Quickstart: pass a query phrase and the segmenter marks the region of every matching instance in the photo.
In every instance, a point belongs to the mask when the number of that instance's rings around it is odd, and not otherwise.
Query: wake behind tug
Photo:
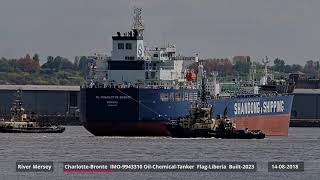
[[[11,109],[11,119],[9,120],[0,119],[0,132],[5,133],[61,133],[65,131],[65,127],[47,125],[36,121],[35,118],[34,113],[33,113],[28,117],[23,107],[22,96],[22,92],[19,88],[16,95],[16,98],[13,103],[13,105]]]

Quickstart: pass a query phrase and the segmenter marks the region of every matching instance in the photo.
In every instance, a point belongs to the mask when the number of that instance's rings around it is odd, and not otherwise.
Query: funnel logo
[[[143,56],[143,48],[142,44],[139,44],[138,47],[138,56],[141,57]]]

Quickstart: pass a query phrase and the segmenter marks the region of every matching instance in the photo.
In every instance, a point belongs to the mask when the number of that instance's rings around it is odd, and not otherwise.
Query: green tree
[[[52,56],[48,56],[47,59],[47,63],[53,63],[54,59],[54,57]]]
[[[240,76],[247,76],[249,74],[251,66],[251,62],[245,62],[237,61],[234,66],[235,71],[237,71],[238,72]]]
[[[40,62],[39,55],[38,54],[34,54],[33,58],[32,59],[37,62],[39,63]]]
[[[307,74],[308,74],[309,77],[313,78],[317,78],[319,76],[318,72],[319,74],[317,67],[317,63],[312,60],[308,60],[305,65],[303,69],[303,71]]]
[[[57,71],[64,70],[71,70],[75,69],[75,68],[74,64],[67,59],[60,56],[58,56],[54,58],[50,56],[49,56],[46,63],[41,66],[44,68],[46,68]]]
[[[79,60],[80,60],[79,56],[76,56],[74,60],[74,66],[78,68],[79,66]]]
[[[1,58],[0,61],[0,72],[9,72],[11,67],[9,64],[8,60],[5,58]]]
[[[274,66],[271,68],[275,71],[280,72],[284,72],[285,68],[285,61],[281,59],[277,58],[274,60]]]
[[[285,73],[291,73],[292,71],[292,66],[290,65],[285,65],[283,71]]]
[[[81,56],[83,57],[80,57],[78,68],[83,75],[85,75],[88,69],[88,65],[89,61],[87,57],[85,56]]]
[[[293,64],[292,66],[291,64],[291,73],[303,72],[301,71],[303,71],[303,67],[301,65],[297,64]]]

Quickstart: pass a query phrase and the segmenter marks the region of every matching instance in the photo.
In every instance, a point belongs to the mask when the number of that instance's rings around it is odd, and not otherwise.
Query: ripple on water
[[[266,172],[266,163],[271,160],[274,161],[295,161],[300,160],[306,162],[306,172],[298,174],[296,173],[291,174],[291,179],[314,179],[316,174],[320,174],[320,159],[319,155],[320,149],[320,128],[290,128],[289,137],[268,137],[262,140],[235,140],[229,139],[199,138],[183,139],[163,137],[95,137],[88,132],[82,127],[73,126],[75,127],[67,127],[65,132],[61,134],[0,134],[1,143],[0,152],[0,174],[6,173],[6,177],[0,179],[16,179],[20,177],[16,172],[12,170],[17,160],[54,161],[56,168],[52,175],[58,179],[67,178],[88,178],[99,179],[107,176],[104,174],[87,174],[67,175],[62,172],[62,162],[67,161],[108,161],[112,160],[117,161],[121,160],[128,161],[132,160],[137,161],[248,161],[256,161],[262,165],[260,171],[254,174],[268,179],[286,178],[289,174],[273,174]],[[253,174],[225,173],[176,173],[150,174],[114,173],[117,175],[107,175],[109,178],[124,179],[131,178],[144,179],[153,177],[155,175],[160,175],[159,177],[175,179],[194,179],[227,178],[236,177],[239,179],[246,179]],[[32,174],[32,179],[43,179],[43,175]]]

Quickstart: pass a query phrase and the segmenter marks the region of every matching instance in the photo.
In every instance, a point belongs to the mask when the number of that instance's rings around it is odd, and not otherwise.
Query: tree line
[[[87,58],[84,56],[79,58],[78,61],[72,62],[66,58],[59,56],[54,57],[48,55],[47,60],[44,64],[40,65],[40,59],[38,54],[31,55],[27,54],[26,56],[18,59],[14,59],[0,58],[0,84],[13,84],[22,85],[26,84],[43,85],[80,85],[84,83],[85,77],[84,77],[87,65]]]
[[[69,61],[68,59],[60,56],[52,57],[54,56],[48,56],[45,63],[41,65],[40,62],[40,58],[38,54],[31,55],[27,54],[24,58],[12,59],[0,58],[0,84],[14,84],[21,85],[25,84],[44,85],[82,85],[85,81],[85,75],[87,71],[88,58],[86,56],[76,57],[74,62]],[[254,67],[256,70],[256,76],[257,80],[263,76],[264,66],[261,62],[253,62],[248,58],[233,62],[227,58],[217,59],[213,58],[209,59],[203,59],[204,70],[209,74],[215,71],[218,72],[220,78],[227,80],[231,80],[236,78],[244,80],[249,80],[251,76],[251,71]],[[319,61],[308,60],[305,65],[295,64],[289,65],[282,59],[277,58],[273,60],[273,65],[268,67],[269,71],[271,71],[275,74],[277,78],[281,78],[285,77],[290,73],[305,73],[307,77],[315,79],[320,78],[320,72]],[[187,68],[197,70],[197,63],[193,63]]]
[[[246,60],[239,61],[233,62],[227,58],[221,59],[203,59],[202,61],[204,66],[204,70],[210,75],[213,71],[218,72],[218,77],[230,80],[233,79],[238,78],[242,80],[250,80],[253,69],[255,69],[256,78],[259,79],[264,75],[264,67],[263,63],[250,61],[250,59]],[[290,65],[285,63],[285,60],[277,58],[273,60],[273,65],[268,65],[268,71],[273,73],[276,78],[285,78],[291,73],[304,73],[308,78],[313,79],[320,79],[320,70],[319,61],[309,60],[304,64],[306,65],[294,64]],[[197,72],[197,63],[193,63],[187,68],[193,69]]]

